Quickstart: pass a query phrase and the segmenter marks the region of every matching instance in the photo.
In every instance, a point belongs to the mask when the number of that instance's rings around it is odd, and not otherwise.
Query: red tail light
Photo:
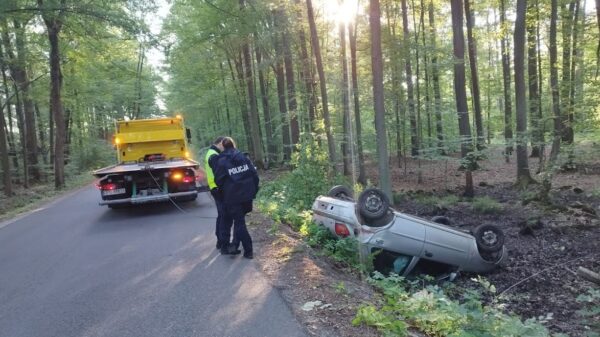
[[[184,178],[183,176],[182,182],[185,183],[193,183],[195,180],[193,176],[185,176]]]
[[[117,185],[113,183],[105,183],[107,184],[100,185],[100,189],[103,190],[115,190],[117,187]]]
[[[335,223],[335,233],[339,236],[344,238],[350,236],[350,232],[348,228],[345,224],[339,223]]]

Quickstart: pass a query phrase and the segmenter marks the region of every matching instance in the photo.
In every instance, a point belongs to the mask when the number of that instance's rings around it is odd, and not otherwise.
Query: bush
[[[281,221],[291,224],[297,231],[306,220],[307,216],[304,212],[311,209],[312,204],[317,196],[326,194],[332,186],[345,183],[344,178],[332,172],[327,152],[320,147],[316,141],[309,139],[300,144],[299,149],[293,154],[291,163],[293,170],[275,181],[263,185],[257,197],[257,204],[260,210],[271,216],[277,221]]]
[[[535,319],[529,319],[523,322],[518,317],[504,314],[499,306],[483,306],[480,299],[480,293],[474,290],[467,293],[462,303],[448,298],[440,287],[436,285],[430,285],[423,287],[418,287],[419,281],[410,282],[396,275],[386,277],[376,272],[369,281],[383,292],[384,298],[384,305],[379,309],[372,305],[368,305],[360,307],[353,322],[354,325],[366,324],[375,327],[385,336],[407,336],[407,326],[413,326],[426,333],[430,336],[487,336],[491,337],[522,336],[549,336],[548,330]]]
[[[472,208],[474,212],[482,214],[497,214],[503,211],[503,205],[488,196],[474,198],[472,204]]]

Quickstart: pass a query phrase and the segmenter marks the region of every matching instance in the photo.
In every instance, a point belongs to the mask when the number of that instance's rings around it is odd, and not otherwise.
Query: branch
[[[597,284],[600,285],[600,274],[599,274],[588,269],[580,266],[577,271],[577,276],[578,274],[582,278]]]

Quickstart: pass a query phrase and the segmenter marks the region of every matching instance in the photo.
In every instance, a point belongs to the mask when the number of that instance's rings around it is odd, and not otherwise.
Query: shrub
[[[474,198],[472,204],[472,208],[474,212],[482,214],[495,214],[499,213],[503,211],[503,207],[500,203],[493,199],[487,196],[482,197]]]
[[[535,319],[529,319],[523,322],[516,316],[504,314],[499,306],[486,306],[481,303],[480,293],[474,290],[467,292],[462,303],[448,298],[437,284],[418,288],[418,282],[410,282],[396,275],[385,277],[379,273],[375,273],[369,281],[383,292],[384,298],[384,305],[380,308],[370,305],[360,307],[352,324],[356,325],[365,324],[376,327],[385,336],[405,336],[409,325],[415,327],[431,336],[487,336],[491,337],[522,336],[549,336],[548,330]]]

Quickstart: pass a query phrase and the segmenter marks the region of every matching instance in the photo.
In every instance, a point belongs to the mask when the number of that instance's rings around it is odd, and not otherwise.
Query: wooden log
[[[591,282],[593,282],[599,285],[600,285],[600,274],[599,274],[588,269],[580,266],[577,271],[577,274],[581,277]]]

